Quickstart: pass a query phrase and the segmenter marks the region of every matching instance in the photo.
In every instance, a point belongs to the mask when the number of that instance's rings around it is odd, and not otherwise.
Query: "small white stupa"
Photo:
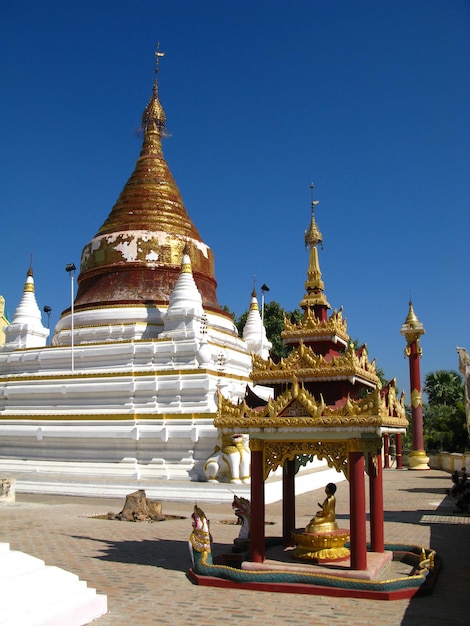
[[[243,338],[251,352],[265,360],[269,358],[269,352],[272,347],[272,343],[267,338],[266,331],[259,309],[257,297],[255,288],[252,290],[251,299],[249,311],[243,331]]]
[[[5,334],[5,344],[1,346],[0,350],[5,351],[20,349],[44,347],[50,332],[50,329],[44,327],[42,323],[40,311],[36,301],[32,266],[28,270],[22,298],[18,306],[15,311],[11,324],[7,325],[4,330]]]

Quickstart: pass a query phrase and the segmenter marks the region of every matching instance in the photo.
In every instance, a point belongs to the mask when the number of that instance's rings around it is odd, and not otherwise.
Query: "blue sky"
[[[416,313],[424,325],[422,374],[439,369],[458,369],[457,344],[470,349],[469,229],[470,164],[470,2],[461,0],[289,0],[238,0],[30,1],[4,1],[0,10],[0,101],[2,241],[0,263],[0,289],[11,315],[19,302],[32,253],[38,304],[52,306],[51,326],[70,303],[70,286],[64,264],[79,263],[82,249],[103,223],[132,171],[141,147],[135,132],[152,89],[156,41],[166,54],[160,65],[159,86],[171,136],[164,143],[164,154],[182,193],[186,207],[204,240],[214,250],[219,302],[240,315],[248,306],[254,277],[270,286],[269,296],[290,311],[303,297],[308,257],[302,240],[310,218],[310,182],[315,183],[316,216],[325,244],[319,256],[327,298],[334,309],[343,305],[350,336],[368,344],[369,355],[408,392],[408,365],[403,356],[404,341],[399,332],[412,297]]]

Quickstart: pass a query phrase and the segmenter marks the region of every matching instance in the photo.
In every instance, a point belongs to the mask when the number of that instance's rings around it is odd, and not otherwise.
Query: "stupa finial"
[[[155,73],[157,78],[159,67],[159,59],[165,55],[165,53],[160,51],[160,42],[157,42],[157,48],[155,53],[156,61]]]
[[[160,51],[160,43],[158,43],[155,55],[156,60],[155,65],[155,76],[152,94],[152,96],[146,107],[142,117],[142,127],[145,135],[144,146],[144,150],[145,152],[146,143],[152,139],[152,134],[156,133],[159,138],[164,136],[166,117],[158,95],[158,80],[159,62],[165,53]],[[150,141],[150,145],[152,145],[154,141]]]
[[[320,203],[318,200],[314,200],[314,183],[310,183],[311,195],[311,222],[309,228],[305,232],[305,247],[311,246],[310,247],[318,244],[322,244],[322,235],[316,223],[315,218],[314,212],[315,206]]]
[[[307,275],[307,280],[305,283],[306,293],[303,300],[301,301],[300,306],[305,309],[311,306],[319,305],[323,307],[330,308],[324,294],[324,284],[321,277],[317,248],[318,244],[322,245],[322,235],[316,223],[315,219],[314,210],[319,201],[314,199],[313,191],[315,186],[312,182],[310,186],[311,192],[311,221],[309,227],[305,232],[305,246],[309,248],[309,263]]]

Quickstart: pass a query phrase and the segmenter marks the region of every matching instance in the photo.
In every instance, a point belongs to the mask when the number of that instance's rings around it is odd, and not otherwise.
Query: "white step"
[[[21,552],[9,550],[9,545],[0,543],[0,585],[2,601],[2,608],[0,612],[0,625],[9,626],[82,626],[107,613],[107,597],[88,587],[85,581],[80,581],[76,575],[54,566],[47,566],[41,560]]]
[[[0,582],[2,586],[2,597],[4,593],[4,582],[8,580],[29,572],[33,572],[37,570],[42,570],[45,566],[45,562],[42,560],[22,552],[12,551],[6,551],[4,552],[0,552]]]

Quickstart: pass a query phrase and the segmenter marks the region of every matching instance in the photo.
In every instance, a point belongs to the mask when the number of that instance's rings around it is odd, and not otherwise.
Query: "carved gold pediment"
[[[366,345],[357,350],[350,343],[345,351],[328,359],[314,353],[313,349],[300,341],[287,357],[281,359],[276,363],[271,359],[265,359],[253,354],[253,369],[251,375],[252,380],[259,382],[263,381],[267,383],[282,380],[290,380],[294,375],[300,379],[307,379],[322,378],[330,376],[343,377],[359,376],[368,380],[377,386],[381,387],[381,382],[376,373],[376,361],[369,362]]]
[[[299,400],[295,400],[289,404],[285,409],[280,412],[279,416],[280,418],[289,417],[298,417],[305,416],[307,409]]]
[[[284,329],[280,336],[285,339],[294,338],[310,337],[328,335],[336,335],[342,338],[345,342],[349,342],[350,338],[347,332],[346,318],[343,318],[342,308],[333,312],[328,319],[322,321],[317,318],[312,308],[307,307],[299,323],[294,323],[284,316]]]
[[[294,378],[290,387],[274,400],[270,399],[262,409],[250,409],[244,400],[238,404],[233,403],[219,392],[218,397],[218,412],[213,424],[220,428],[234,428],[242,432],[247,432],[252,428],[302,428],[310,427],[322,428],[377,427],[384,426],[405,428],[409,425],[405,415],[404,394],[398,399],[396,395],[396,384],[394,380],[383,390],[375,389],[359,400],[352,400],[349,396],[343,406],[337,407],[327,406],[322,397],[318,401]]]

